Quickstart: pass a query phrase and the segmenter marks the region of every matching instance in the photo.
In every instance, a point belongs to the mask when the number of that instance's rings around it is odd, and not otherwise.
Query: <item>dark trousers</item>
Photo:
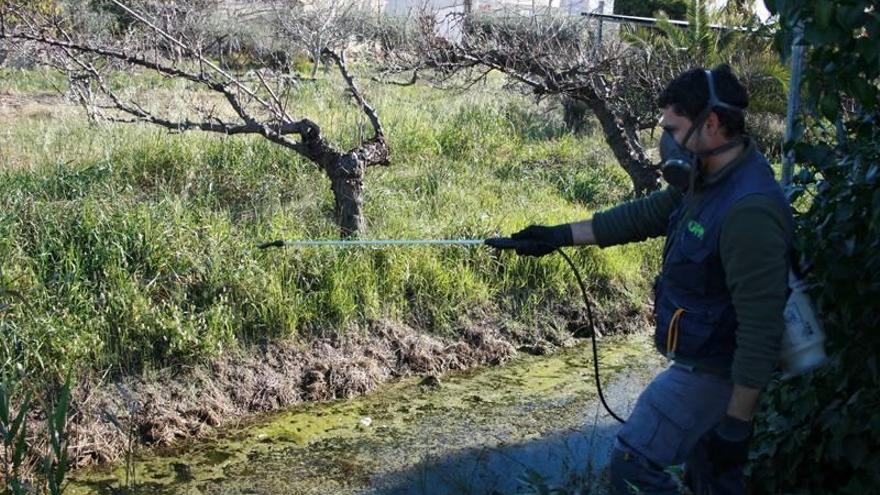
[[[721,419],[725,413],[732,393],[732,381],[713,375],[694,372],[680,365],[674,365],[658,375],[641,394],[632,413],[618,434],[610,466],[611,489],[614,495],[644,494],[671,495],[680,493],[678,485],[670,472],[684,465],[684,477],[695,495],[741,495],[745,493],[745,482],[741,470],[732,470],[720,475],[714,473],[707,459],[705,436]]]

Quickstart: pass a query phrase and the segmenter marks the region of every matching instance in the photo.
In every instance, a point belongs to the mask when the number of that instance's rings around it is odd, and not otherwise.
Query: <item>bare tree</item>
[[[35,42],[44,52],[43,57],[68,75],[72,92],[92,118],[113,122],[146,122],[174,131],[200,130],[230,135],[255,134],[291,150],[321,167],[330,180],[335,202],[335,218],[343,236],[356,235],[365,229],[362,209],[365,171],[368,166],[389,164],[390,151],[379,116],[365,99],[347,65],[344,46],[324,50],[323,55],[337,67],[356,105],[371,122],[373,136],[349,150],[342,150],[324,137],[318,124],[304,117],[294,117],[296,103],[291,95],[291,79],[264,69],[238,74],[220,67],[205,54],[210,40],[200,36],[200,26],[210,17],[190,2],[140,0],[137,8],[118,0],[107,1],[126,22],[124,26],[109,26],[107,17],[93,12],[78,11],[76,6],[62,9],[34,9],[28,0],[1,0],[0,5],[0,40]],[[113,75],[121,71],[154,72],[163,77],[186,81],[193,90],[201,90],[205,97],[193,97],[186,111],[176,112],[150,101],[130,88],[119,88],[111,83]]]
[[[357,14],[359,13],[358,3],[352,0],[341,1],[325,0],[317,0],[305,6],[300,0],[278,0],[273,15],[280,35],[291,42],[293,46],[303,47],[313,63],[311,77],[315,78],[322,61],[322,57],[328,50],[336,51],[346,46],[358,30]]]
[[[653,101],[635,97],[640,94],[636,88],[656,88],[659,75],[651,66],[651,62],[643,52],[615,41],[598,44],[588,21],[573,17],[549,14],[540,16],[498,15],[468,15],[459,40],[438,36],[436,28],[437,19],[435,13],[423,12],[416,19],[418,26],[405,44],[385,57],[385,73],[414,73],[429,78],[436,84],[473,84],[494,70],[507,75],[511,86],[533,95],[538,99],[559,95],[583,102],[600,123],[606,140],[617,160],[630,177],[636,194],[644,194],[657,189],[660,185],[658,167],[649,158],[639,136],[639,131],[653,125],[653,116],[646,119],[645,102],[650,101],[653,111]]]

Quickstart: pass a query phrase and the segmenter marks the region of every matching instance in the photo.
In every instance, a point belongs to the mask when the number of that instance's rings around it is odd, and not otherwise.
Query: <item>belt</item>
[[[705,366],[698,364],[687,364],[674,360],[672,366],[685,370],[692,373],[712,375],[718,377],[730,380],[731,376],[729,369],[721,369],[713,367]]]

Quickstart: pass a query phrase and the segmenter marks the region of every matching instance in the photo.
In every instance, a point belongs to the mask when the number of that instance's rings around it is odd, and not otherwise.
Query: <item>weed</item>
[[[539,311],[578,300],[570,275],[561,258],[523,259],[477,247],[450,247],[331,250],[317,249],[258,251],[255,244],[277,238],[335,238],[331,193],[322,170],[260,138],[227,138],[195,133],[174,135],[148,126],[91,125],[73,108],[57,105],[50,118],[25,126],[10,126],[0,137],[0,191],[0,251],[4,289],[25,296],[33,310],[26,311],[2,294],[4,344],[0,349],[4,371],[16,362],[39,375],[56,376],[95,366],[127,371],[205,360],[247,343],[275,339],[304,339],[315,334],[339,333],[370,320],[387,318],[407,322],[425,331],[449,334],[463,315],[481,310],[508,311],[515,320],[528,321]],[[490,83],[461,95],[418,86],[402,88],[373,85],[366,89],[383,118],[394,153],[394,166],[367,171],[365,208],[368,238],[478,238],[509,233],[530,224],[578,220],[627,196],[628,181],[598,135],[571,136],[547,112],[526,99],[502,94]],[[601,288],[598,302],[639,306],[647,293],[646,272],[657,263],[652,244],[603,250],[582,248],[573,253],[593,286]],[[296,113],[321,120],[328,138],[351,145],[359,139],[359,124],[332,78],[301,85]],[[132,76],[132,85],[140,91],[154,92],[156,102],[196,96],[187,89]]]
[[[28,418],[34,404],[29,389],[33,386],[18,379],[5,377],[0,385],[0,438],[2,438],[2,457],[0,461],[3,477],[4,493],[18,494],[46,493],[50,495],[59,495],[63,493],[65,480],[68,470],[67,420],[69,409],[71,383],[68,378],[61,386],[48,388],[46,411],[47,420],[46,429],[45,452],[40,452],[42,446],[29,435],[28,426]],[[26,464],[29,459],[39,459],[39,463],[35,468]]]

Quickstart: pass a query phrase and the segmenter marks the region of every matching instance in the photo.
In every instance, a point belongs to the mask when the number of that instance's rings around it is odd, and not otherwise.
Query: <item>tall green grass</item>
[[[462,316],[485,311],[504,312],[524,323],[554,305],[577,303],[575,282],[561,258],[525,259],[479,247],[433,247],[331,250],[317,249],[258,251],[255,244],[276,238],[335,239],[329,182],[314,165],[260,138],[226,138],[203,134],[174,135],[151,127],[92,125],[74,110],[55,110],[55,117],[9,127],[0,137],[0,147],[10,151],[0,157],[0,289],[19,292],[27,303],[11,303],[0,316],[3,338],[0,360],[6,368],[18,362],[28,370],[54,374],[89,366],[134,372],[147,366],[197,361],[251,342],[349,331],[367,320],[385,318],[408,322],[430,332],[451,333]],[[393,151],[393,166],[369,169],[366,181],[367,238],[461,238],[507,234],[531,223],[557,223],[586,218],[594,211],[625,198],[631,185],[598,135],[577,137],[564,132],[557,114],[489,86],[462,95],[420,87],[401,88],[366,85],[365,89],[385,123]],[[592,284],[601,289],[601,301],[634,306],[645,300],[647,272],[657,264],[655,244],[606,249],[579,249],[573,254]],[[296,112],[316,120],[333,140],[351,147],[369,126],[331,81],[302,87]]]

